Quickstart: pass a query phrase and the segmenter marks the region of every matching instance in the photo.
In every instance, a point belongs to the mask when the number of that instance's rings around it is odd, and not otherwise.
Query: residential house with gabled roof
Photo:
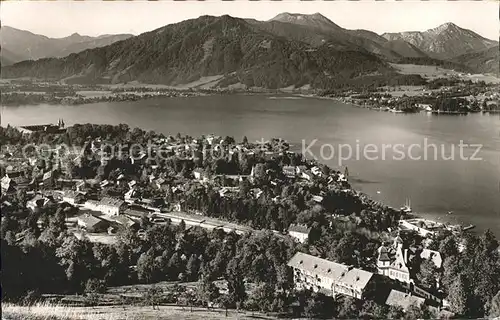
[[[330,296],[341,294],[353,297],[359,299],[366,297],[375,287],[375,282],[374,275],[370,272],[334,262],[307,254],[298,251],[288,262],[288,266],[293,269],[294,277],[294,284],[297,289],[310,289],[317,292],[321,292]]]
[[[94,215],[90,214],[84,214],[78,217],[77,218],[77,225],[89,232],[99,232],[106,231],[109,225],[109,222]]]
[[[299,242],[301,243],[305,243],[308,239],[311,229],[307,225],[297,224],[291,224],[288,229],[288,234]]]
[[[425,304],[425,299],[411,294],[412,293],[407,293],[392,289],[389,294],[384,304],[391,306],[400,307],[406,311],[409,307],[413,305],[419,307]]]
[[[66,190],[63,194],[63,198],[62,196],[63,201],[68,203],[72,205],[74,205],[82,203],[84,201],[84,197],[83,194],[77,191],[70,190]]]
[[[132,219],[128,217],[123,215],[118,215],[120,216],[114,216],[113,219],[117,224],[127,227],[133,227],[137,225],[137,222]]]

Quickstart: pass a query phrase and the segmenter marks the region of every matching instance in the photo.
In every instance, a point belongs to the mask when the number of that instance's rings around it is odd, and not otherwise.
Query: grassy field
[[[192,308],[176,306],[159,306],[154,310],[149,306],[107,306],[85,307],[72,307],[43,303],[35,304],[29,307],[3,303],[2,306],[2,320],[58,320],[81,319],[104,320],[142,320],[165,319],[190,320],[201,319],[209,320],[224,319],[239,319],[243,320],[256,319],[276,319],[275,317],[267,316],[263,314],[232,310],[228,310],[227,317],[225,310],[221,309]]]
[[[485,81],[487,83],[500,83],[500,79],[492,75],[474,74],[469,74],[452,70],[446,69],[440,68],[442,67],[424,65],[406,64],[391,64],[391,66],[397,69],[399,73],[404,74],[418,74],[424,78],[432,80],[438,78],[457,77],[463,80],[481,81]]]
[[[168,303],[164,300],[168,295],[172,294],[182,287],[182,290],[195,291],[198,284],[197,282],[187,282],[163,281],[153,284],[136,284],[113,287],[109,287],[105,293],[98,294],[95,302],[96,306],[86,306],[86,297],[82,295],[67,295],[47,294],[42,296],[43,302],[34,303],[30,306],[24,306],[7,303],[2,303],[2,320],[47,320],[86,319],[109,320],[176,319],[181,320],[200,319],[277,319],[275,317],[256,312],[255,313],[228,309],[226,318],[226,310],[218,308],[191,307],[186,305],[178,305],[174,303]],[[154,308],[144,303],[144,296],[153,286],[162,292],[160,296],[164,303]],[[221,293],[227,292],[226,282],[222,280],[213,281],[219,288]],[[253,284],[247,284],[247,293],[250,294],[255,288]]]

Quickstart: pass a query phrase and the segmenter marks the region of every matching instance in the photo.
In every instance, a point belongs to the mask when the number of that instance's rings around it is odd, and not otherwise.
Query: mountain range
[[[61,38],[51,38],[3,25],[0,29],[0,42],[2,50],[2,65],[7,65],[26,60],[33,60],[50,57],[62,57],[88,49],[106,46],[115,42],[127,39],[134,35],[128,34],[104,35],[96,37],[84,36],[75,33],[67,37]]]
[[[58,57],[80,50],[84,51],[60,58],[47,58],[34,61],[24,61],[1,69],[4,77],[16,77],[33,76],[42,78],[63,79],[68,82],[113,83],[136,81],[147,83],[180,84],[192,82],[206,76],[218,76],[218,86],[241,84],[251,87],[273,88],[308,85],[319,88],[339,87],[368,79],[379,84],[421,81],[418,77],[401,77],[387,62],[402,62],[410,60],[437,65],[442,64],[466,71],[498,72],[498,42],[486,39],[473,32],[450,23],[422,32],[404,32],[379,35],[368,30],[350,30],[342,28],[319,13],[309,15],[303,14],[282,13],[268,21],[235,18],[226,15],[218,17],[204,16],[169,25],[134,37],[127,35],[117,35],[127,37],[100,47],[106,37],[88,39],[77,34],[57,40],[70,44],[40,54],[36,57],[51,56]],[[6,48],[4,59],[16,60],[19,50],[14,50],[2,37],[2,48]],[[33,41],[24,45],[36,49],[42,46]],[[95,47],[86,51],[91,44]],[[74,42],[70,38],[82,40]]]
[[[482,51],[498,45],[498,42],[485,38],[470,30],[461,28],[452,23],[446,23],[435,28],[422,32],[414,31],[410,32],[390,33],[385,33],[381,36],[390,41],[401,40],[408,42],[426,53],[431,57],[441,59],[450,59],[468,53]]]

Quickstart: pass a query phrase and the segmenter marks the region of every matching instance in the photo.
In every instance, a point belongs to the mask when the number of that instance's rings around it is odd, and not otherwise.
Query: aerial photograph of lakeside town
[[[500,319],[500,99],[498,2],[450,1],[223,2],[115,1],[111,2],[15,1],[1,3],[0,58],[1,300],[2,320],[285,319]]]

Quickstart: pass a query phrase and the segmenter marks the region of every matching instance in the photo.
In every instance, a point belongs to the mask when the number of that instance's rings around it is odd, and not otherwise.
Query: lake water
[[[239,142],[245,135],[251,141],[281,137],[293,144],[295,149],[301,151],[303,140],[306,147],[317,139],[315,143],[309,150],[323,162],[341,170],[348,166],[351,183],[354,187],[391,206],[399,207],[409,198],[414,211],[423,216],[444,221],[476,225],[479,231],[489,228],[500,237],[500,115],[471,114],[466,116],[440,116],[425,114],[394,114],[358,108],[330,100],[303,98],[274,97],[263,95],[234,95],[184,98],[166,98],[134,102],[102,103],[74,106],[52,106],[48,105],[11,107],[2,107],[2,125],[12,125],[54,123],[62,117],[68,126],[75,123],[125,124],[174,135],[178,132],[194,136],[211,133],[233,136]],[[459,145],[462,139],[464,144],[482,144],[481,151],[474,156],[483,160],[461,160]],[[345,158],[347,154],[347,147],[339,145],[351,145],[353,158],[343,161],[340,166],[338,157],[330,158],[332,148],[338,156],[341,147]],[[470,158],[477,147],[466,147],[461,158]],[[454,155],[454,160],[440,159],[444,147],[444,156],[449,159]],[[320,147],[327,144],[323,149],[325,158],[321,159]],[[434,158],[435,149],[430,145],[436,145],[438,158]],[[402,151],[408,156],[401,161]],[[356,157],[356,145],[361,153]],[[368,158],[363,155],[363,149],[368,152]],[[382,153],[385,148],[385,161]],[[452,215],[445,214],[452,210]],[[424,160],[425,153],[429,159]]]

